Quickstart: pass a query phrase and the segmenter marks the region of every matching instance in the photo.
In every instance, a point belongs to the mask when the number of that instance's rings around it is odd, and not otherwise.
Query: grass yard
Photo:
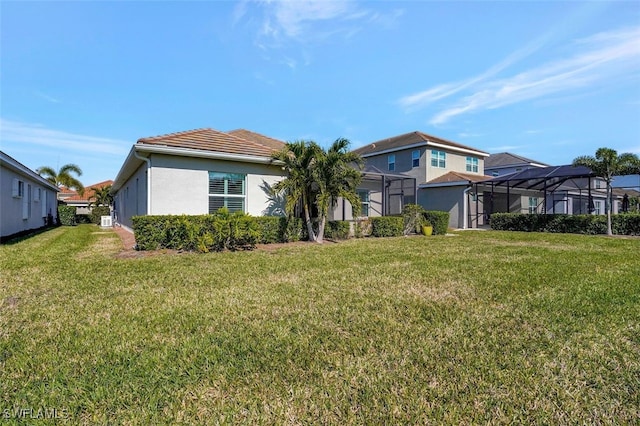
[[[139,258],[117,258],[121,245],[116,234],[87,224],[72,228],[58,228],[14,244],[0,246],[0,420],[18,423],[53,414],[69,424],[489,424],[640,424],[640,239],[595,236],[493,232],[462,232],[456,237],[422,237],[352,240],[336,244],[301,244],[251,252],[196,254],[161,253]]]

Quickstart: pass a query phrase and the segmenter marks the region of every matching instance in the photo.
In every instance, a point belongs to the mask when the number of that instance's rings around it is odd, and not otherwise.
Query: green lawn
[[[624,424],[640,422],[640,240],[594,236],[492,232],[462,232],[455,236],[350,240],[336,244],[299,244],[266,251],[200,254],[161,253],[139,258],[116,258],[121,244],[116,234],[87,224],[72,228],[58,228],[15,244],[0,246],[0,420],[19,422],[47,407],[72,424],[238,424],[481,424],[492,423],[583,424]]]

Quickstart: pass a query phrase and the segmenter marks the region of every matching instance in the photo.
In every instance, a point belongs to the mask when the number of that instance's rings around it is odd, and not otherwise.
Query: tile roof
[[[113,184],[114,180],[107,180],[85,187],[84,195],[80,195],[74,190],[69,188],[63,187],[60,188],[59,198],[64,200],[65,202],[72,201],[89,201],[94,194],[96,189],[111,185]]]
[[[490,177],[476,174],[472,174],[457,172],[452,171],[438,177],[427,182],[427,184],[445,183],[460,182],[466,182],[470,181],[474,183],[484,181],[490,179]]]
[[[139,139],[136,144],[147,145],[162,146],[232,154],[265,157],[269,157],[276,149],[263,143],[259,143],[254,140],[242,138],[238,136],[208,128],[198,129]]]
[[[354,152],[361,155],[373,154],[380,151],[397,150],[401,149],[406,146],[421,144],[427,145],[430,142],[442,145],[448,146],[454,149],[460,149],[474,151],[485,155],[489,154],[475,148],[467,146],[431,135],[419,131],[416,131],[380,140],[356,149]]]
[[[485,168],[502,167],[524,164],[533,164],[543,166],[548,166],[550,165],[541,162],[524,157],[508,152],[492,154],[489,157],[485,158],[484,163]]]
[[[241,138],[247,140],[255,142],[273,149],[280,150],[286,145],[285,142],[276,139],[254,132],[244,129],[235,129],[237,130],[228,131],[227,133]]]

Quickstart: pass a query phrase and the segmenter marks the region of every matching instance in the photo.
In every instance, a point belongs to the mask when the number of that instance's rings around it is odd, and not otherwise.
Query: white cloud
[[[640,27],[595,34],[588,38],[576,41],[571,47],[577,51],[573,56],[549,62],[539,67],[524,71],[510,77],[502,78],[493,78],[499,73],[518,60],[536,50],[541,43],[534,43],[510,56],[480,75],[461,82],[442,84],[418,93],[400,98],[399,105],[410,109],[424,106],[435,101],[450,97],[460,92],[465,95],[431,117],[430,123],[434,125],[442,124],[454,117],[475,111],[499,108],[507,105],[570,91],[589,90],[596,84],[604,84],[640,72]]]
[[[262,13],[256,43],[262,49],[280,48],[285,47],[292,42],[301,44],[318,43],[337,37],[347,39],[358,33],[367,25],[372,26],[390,28],[403,14],[403,10],[395,9],[386,14],[372,11],[361,6],[359,2],[348,0],[269,0],[255,3],[259,5]],[[241,19],[248,19],[247,2],[242,2],[234,10],[232,18],[234,25]]]
[[[125,155],[131,142],[99,137],[75,134],[63,131],[46,128],[40,124],[26,123],[0,119],[0,135],[3,144],[9,143],[35,145],[37,146],[52,147],[61,150],[100,154]]]

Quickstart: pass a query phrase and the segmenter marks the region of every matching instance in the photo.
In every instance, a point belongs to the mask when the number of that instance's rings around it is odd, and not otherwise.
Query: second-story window
[[[395,171],[395,154],[389,154],[388,157],[388,170],[391,171]]]
[[[412,153],[412,167],[414,168],[419,167],[420,157],[420,150],[413,150]]]
[[[433,167],[446,168],[446,154],[444,151],[432,150],[431,153],[431,166]]]
[[[472,172],[477,173],[479,169],[479,162],[478,158],[472,157],[466,157],[466,171],[468,172]]]

